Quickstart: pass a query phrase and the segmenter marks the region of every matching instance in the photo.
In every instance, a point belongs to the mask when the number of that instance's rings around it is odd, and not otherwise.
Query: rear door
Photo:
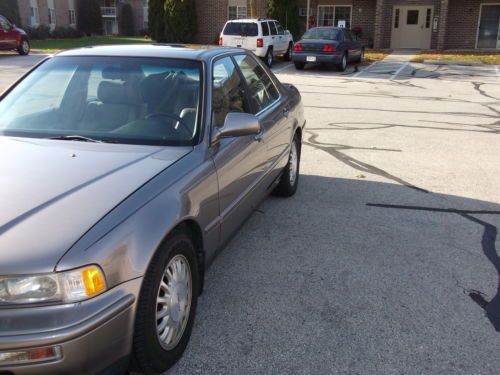
[[[266,147],[260,138],[253,135],[221,139],[219,143],[212,147],[214,164],[217,170],[219,186],[219,219],[221,230],[221,241],[224,242],[229,239],[232,233],[239,228],[243,221],[254,209],[260,200],[260,196],[256,192],[256,187],[262,179],[266,162]],[[212,127],[222,127],[227,114],[231,112],[241,112],[252,113],[253,109],[246,94],[246,86],[231,57],[225,57],[216,61],[213,66],[212,111]]]
[[[271,39],[271,44],[273,45],[274,53],[275,55],[279,49],[279,45],[278,32],[276,27],[275,22],[271,21],[268,23],[270,29]]]

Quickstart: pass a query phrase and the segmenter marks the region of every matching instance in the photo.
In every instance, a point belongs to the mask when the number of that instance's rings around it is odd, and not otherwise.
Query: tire
[[[284,55],[284,60],[287,61],[291,61],[292,57],[292,55],[293,43],[290,42],[286,53]]]
[[[300,163],[301,145],[300,137],[296,134],[294,138],[292,143],[288,162],[281,176],[280,181],[274,190],[273,195],[285,197],[290,197],[294,195],[297,189],[299,180]]]
[[[294,63],[296,70],[304,70],[305,64],[306,63],[300,62],[294,62]]]
[[[265,64],[270,68],[271,68],[274,60],[273,51],[274,50],[270,47],[267,52],[264,58]]]
[[[339,64],[337,64],[337,70],[341,72],[344,72],[346,70],[347,66],[347,55],[348,54],[344,53]]]
[[[359,63],[363,63],[365,60],[365,51],[363,47],[361,50],[361,54],[359,59],[358,61]]]
[[[163,373],[177,362],[181,357],[188,343],[193,325],[199,291],[199,275],[195,249],[192,241],[188,235],[179,231],[172,234],[156,253],[151,262],[143,282],[138,302],[131,359],[131,366],[133,371],[149,374]],[[165,311],[165,315],[159,319],[157,315],[161,311]],[[172,297],[164,297],[168,289]],[[161,335],[166,333],[165,341],[161,339]],[[167,322],[174,323],[174,327],[168,325]],[[162,324],[167,324],[162,331]],[[176,281],[172,278],[177,274]],[[177,331],[172,329],[178,327]]]
[[[30,51],[30,44],[28,40],[27,39],[23,39],[21,42],[21,44],[18,48],[17,50],[20,56],[21,55],[28,55]]]

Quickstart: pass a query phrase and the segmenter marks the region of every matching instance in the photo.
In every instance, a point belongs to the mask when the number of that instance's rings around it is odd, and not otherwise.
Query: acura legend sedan
[[[0,96],[0,374],[112,374],[132,371],[161,374],[180,358],[189,340],[206,267],[268,193],[284,196],[293,196],[298,186],[302,131],[305,124],[300,95],[295,87],[283,84],[249,51],[226,48],[190,48],[162,45],[84,47],[47,58]]]

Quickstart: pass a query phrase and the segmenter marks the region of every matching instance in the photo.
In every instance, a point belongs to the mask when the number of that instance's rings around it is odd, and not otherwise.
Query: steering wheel
[[[184,119],[179,116],[175,114],[162,112],[155,112],[157,113],[152,113],[146,116],[145,119],[147,120],[159,117],[166,117],[175,120],[181,125],[179,128],[175,128],[175,130],[181,129],[186,132],[186,133],[189,137],[193,137],[191,131],[189,127],[185,122]]]

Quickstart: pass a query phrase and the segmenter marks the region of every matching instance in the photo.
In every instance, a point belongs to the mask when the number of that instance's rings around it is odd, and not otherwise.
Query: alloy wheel
[[[191,307],[192,297],[192,281],[191,269],[188,261],[184,256],[179,254],[172,258],[166,267],[159,287],[156,305],[156,315],[157,333],[160,344],[166,350],[170,350],[176,347],[182,337],[188,321]]]

